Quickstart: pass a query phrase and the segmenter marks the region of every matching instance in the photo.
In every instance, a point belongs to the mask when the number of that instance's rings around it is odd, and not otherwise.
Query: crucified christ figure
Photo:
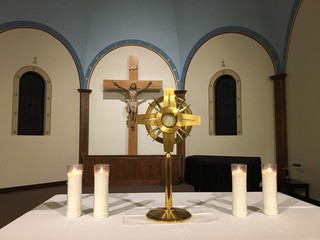
[[[126,105],[126,110],[128,113],[129,114],[128,118],[129,124],[127,125],[133,128],[135,125],[137,112],[138,106],[138,94],[142,91],[147,89],[152,84],[151,80],[146,87],[139,89],[137,87],[136,83],[132,83],[129,88],[125,88],[120,86],[115,82],[113,82],[114,85],[119,88],[128,92],[129,94],[129,98],[130,99],[126,100],[127,107]]]

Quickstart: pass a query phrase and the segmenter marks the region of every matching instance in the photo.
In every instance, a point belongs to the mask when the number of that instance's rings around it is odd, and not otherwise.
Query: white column
[[[277,165],[275,164],[262,164],[262,184],[263,204],[263,210],[264,214],[269,215],[276,215],[278,214],[277,191]]]
[[[78,217],[81,215],[82,207],[82,177],[83,165],[81,164],[75,164],[71,165],[68,165],[67,168],[67,217]]]
[[[104,218],[108,216],[108,204],[109,198],[108,200],[109,174],[109,165],[107,164],[97,164],[95,165],[94,166],[94,208],[93,213],[95,218]]]
[[[232,212],[234,216],[242,217],[247,216],[247,187],[246,185],[247,165],[243,164],[231,164],[232,178]]]

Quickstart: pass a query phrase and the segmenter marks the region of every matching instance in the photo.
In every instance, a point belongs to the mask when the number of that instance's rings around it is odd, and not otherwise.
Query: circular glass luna
[[[174,127],[176,125],[177,121],[176,115],[175,117],[174,115],[170,113],[168,113],[164,114],[161,118],[161,121],[164,126],[170,128]]]

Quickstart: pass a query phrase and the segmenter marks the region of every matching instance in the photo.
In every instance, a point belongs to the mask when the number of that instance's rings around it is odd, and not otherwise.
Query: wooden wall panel
[[[284,186],[284,182],[286,181],[286,169],[288,169],[288,161],[287,138],[287,131],[286,108],[286,86],[285,81],[287,74],[277,74],[279,75],[270,76],[274,83],[274,95],[275,117],[276,153],[276,161],[278,168],[277,177],[278,183],[278,187],[279,191],[285,192],[286,190]]]
[[[83,163],[82,160],[81,156],[83,155],[87,155],[88,154],[89,142],[89,95],[91,94],[91,90],[89,89],[78,89],[78,90],[80,94],[80,119],[79,140],[79,163]]]
[[[128,185],[133,184],[138,185],[147,184],[164,185],[164,162],[165,164],[164,155],[88,155],[86,156],[82,156],[82,160],[84,165],[84,171],[83,176],[84,185],[93,185],[94,181],[93,166],[95,164],[110,164],[110,168],[109,185]],[[180,184],[182,181],[182,172],[181,168],[183,157],[178,155],[172,155],[172,178],[173,184]]]

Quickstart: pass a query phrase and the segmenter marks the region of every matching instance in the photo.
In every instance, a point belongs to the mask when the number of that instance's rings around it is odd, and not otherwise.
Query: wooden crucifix
[[[158,91],[162,88],[162,81],[158,80],[138,80],[138,57],[130,55],[129,58],[129,80],[103,80],[103,89],[110,91],[126,91],[128,94],[127,105],[126,109],[128,113],[128,120],[127,122],[129,134],[128,145],[128,155],[137,155],[137,135],[138,137],[137,130],[138,132],[136,121],[136,116],[138,113],[138,94],[145,90]]]

